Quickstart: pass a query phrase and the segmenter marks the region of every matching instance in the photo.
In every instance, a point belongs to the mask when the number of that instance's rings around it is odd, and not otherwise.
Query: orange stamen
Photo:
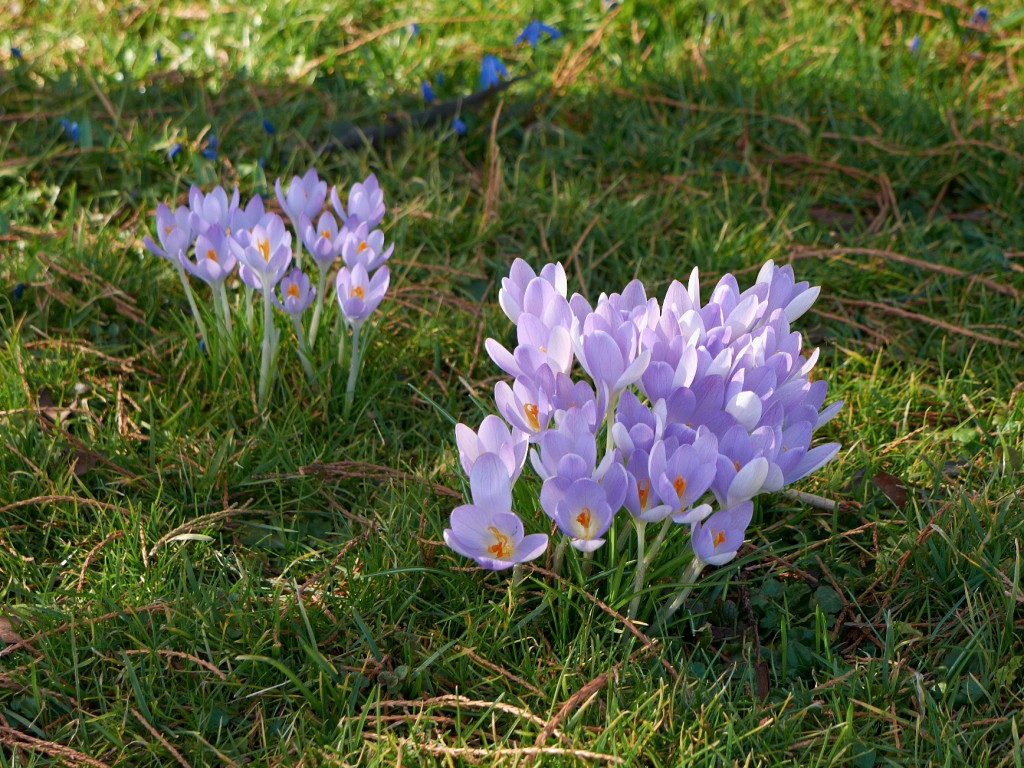
[[[585,530],[585,538],[590,538],[591,514],[591,510],[587,507],[583,507],[582,509],[575,519],[578,524]]]
[[[363,286],[356,285],[351,288],[350,293],[350,297],[355,296],[362,300],[365,299],[365,290]]]
[[[300,293],[298,285],[295,283],[293,283],[288,286],[286,293],[290,296],[295,298],[299,298]]]
[[[726,534],[722,531],[718,531],[712,530],[713,538],[713,545],[716,549],[720,545],[726,540]]]
[[[501,560],[507,559],[511,554],[513,549],[509,537],[494,526],[490,526],[486,529],[493,534],[495,538],[495,543],[487,548],[488,552],[494,555],[495,558]]]
[[[648,501],[650,489],[650,480],[645,479],[637,483],[638,493],[641,509],[646,508]]]
[[[218,262],[215,251],[213,249],[209,249],[207,253],[207,258],[212,261],[216,263]]]
[[[321,232],[321,236],[326,239],[330,238],[331,234],[329,230],[324,230]]]
[[[687,484],[686,480],[681,475],[677,475],[677,476],[673,482],[673,486],[678,496],[681,498],[685,492]]]
[[[269,240],[265,239],[257,240],[257,247],[266,262],[269,262],[270,252],[270,247]]]
[[[540,431],[539,418],[539,409],[537,405],[533,403],[528,403],[523,406],[523,409],[529,424],[533,431],[538,432]]]
[[[736,471],[739,472],[740,470],[740,465],[738,461],[734,461],[733,464]]]
[[[360,253],[368,249],[368,245],[365,240],[361,241],[357,249],[357,253]]]

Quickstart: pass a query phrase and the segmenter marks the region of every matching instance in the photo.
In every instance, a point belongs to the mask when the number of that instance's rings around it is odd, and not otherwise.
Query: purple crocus
[[[704,518],[712,511],[708,504],[694,505],[707,491],[716,475],[716,461],[718,457],[718,441],[714,434],[704,426],[697,430],[693,443],[680,445],[673,439],[656,442],[650,454],[649,470],[651,479],[659,497],[669,508],[676,523],[691,523]]]
[[[753,506],[752,501],[745,501],[726,509],[719,510],[705,520],[694,523],[691,530],[691,545],[695,555],[705,564],[719,566],[729,562],[736,557],[738,550],[743,543],[745,532],[752,518]]]
[[[544,534],[524,535],[522,520],[511,511],[511,483],[503,460],[495,454],[486,453],[477,458],[470,476],[472,503],[458,507],[451,513],[450,528],[444,530],[445,543],[453,550],[476,561],[480,566],[493,570],[502,570],[538,557],[547,549],[548,537]]]
[[[340,249],[343,261],[350,268],[361,263],[368,272],[373,272],[387,261],[394,251],[394,244],[384,248],[384,234],[382,230],[376,229],[370,232],[370,224],[366,221],[355,222],[352,217],[342,230],[340,240],[341,244]]]
[[[276,294],[272,292],[272,302],[280,309],[286,312],[293,317],[301,315],[312,303],[316,295],[316,287],[311,285],[310,279],[297,267],[293,267],[289,273],[281,279],[278,285],[281,295],[281,300]]]
[[[502,286],[499,292],[499,304],[506,315],[514,323],[518,323],[519,316],[524,310],[525,294],[532,281],[539,278],[554,288],[554,292],[564,300],[567,294],[567,280],[564,268],[560,263],[545,264],[538,275],[527,262],[520,258],[516,258],[511,266],[509,276],[502,279]]]
[[[549,369],[545,366],[538,370],[535,377],[528,379],[524,377],[516,379],[511,387],[505,381],[499,381],[495,386],[495,400],[498,410],[512,426],[529,435],[531,442],[536,442],[543,431],[547,428],[552,412],[550,394],[554,387],[554,378]]]
[[[472,476],[472,471],[477,459],[486,454],[496,455],[501,459],[508,473],[510,483],[514,484],[520,475],[525,461],[529,445],[528,435],[518,430],[509,428],[500,417],[492,414],[486,416],[476,432],[464,424],[460,423],[456,425],[455,432],[461,465],[468,476]]]
[[[508,70],[498,57],[492,54],[484,54],[481,61],[480,84],[481,89],[488,89],[498,85],[502,78],[508,79],[509,75]]]
[[[572,331],[572,339],[576,355],[584,369],[610,403],[627,387],[637,382],[649,363],[651,351],[639,349],[639,335],[636,327],[629,323],[614,326],[605,322],[597,314],[593,314],[582,324],[574,320]]]
[[[275,189],[278,202],[290,221],[296,232],[301,232],[300,219],[304,215],[311,221],[315,219],[323,208],[327,194],[327,184],[319,178],[315,168],[310,168],[302,177],[294,176],[288,186],[287,193],[283,191],[280,178],[275,181]]]
[[[215,228],[224,234],[230,234],[230,224],[232,213],[239,208],[240,194],[237,186],[230,199],[223,187],[217,186],[208,193],[204,194],[198,186],[193,185],[189,191],[190,222],[194,231],[198,234],[202,234],[210,228]]]
[[[341,201],[337,187],[332,188],[331,195],[331,202],[340,220],[351,230],[355,230],[360,222],[365,222],[370,230],[375,228],[380,224],[387,210],[383,200],[383,192],[375,175],[371,173],[361,182],[356,182],[349,190],[347,212]]]
[[[189,273],[201,279],[213,288],[219,286],[234,269],[237,261],[229,246],[228,238],[217,228],[211,227],[197,237],[195,245],[195,262],[182,256],[182,264]]]
[[[189,209],[182,205],[173,211],[163,203],[157,205],[156,216],[156,225],[157,235],[160,242],[159,247],[148,235],[144,237],[144,247],[154,254],[177,263],[180,254],[191,246],[194,236],[190,221]]]
[[[337,298],[342,312],[347,322],[357,332],[368,317],[380,304],[389,286],[390,272],[386,266],[378,270],[371,278],[362,264],[356,264],[353,268],[343,267],[339,270],[336,280]]]
[[[303,243],[321,271],[328,271],[336,259],[341,249],[341,239],[339,235],[339,229],[334,218],[330,213],[325,211],[320,217],[315,227],[310,219],[303,214],[300,221]]]
[[[561,476],[550,477],[541,488],[541,503],[544,510],[570,539],[572,546],[580,551],[593,552],[605,543],[604,535],[610,526],[615,514],[622,506],[625,497],[627,480],[625,471],[620,464],[612,464],[600,482],[587,477],[570,480]]]
[[[530,21],[522,31],[515,39],[515,44],[519,44],[525,41],[529,43],[531,47],[536,48],[542,34],[547,34],[550,39],[555,39],[561,37],[561,32],[555,27],[545,24],[535,19]]]
[[[229,243],[240,264],[240,273],[246,282],[260,290],[271,290],[282,277],[292,260],[291,234],[286,231],[282,219],[277,214],[267,214],[253,229],[251,233],[244,231],[231,238]]]

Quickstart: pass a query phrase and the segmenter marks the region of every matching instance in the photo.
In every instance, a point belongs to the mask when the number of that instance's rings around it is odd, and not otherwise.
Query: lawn
[[[86,3],[3,3],[0,55],[0,766],[402,765],[1024,765],[1024,502],[1024,13],[1016,3],[860,2],[829,0],[621,3],[369,3]],[[653,627],[657,606],[677,591],[687,540],[680,529],[652,568],[637,620],[628,621],[630,548],[599,552],[591,566],[571,551],[560,576],[543,557],[516,583],[446,549],[441,533],[468,491],[452,428],[494,412],[493,385],[504,377],[483,349],[487,337],[515,343],[496,297],[514,258],[565,264],[570,288],[593,300],[639,277],[654,297],[699,266],[704,296],[729,271],[746,288],[769,258],[822,290],[798,326],[841,410],[817,438],[843,444],[836,459],[786,492],[761,495],[738,559],[707,571],[672,621]],[[236,186],[276,207],[273,184],[311,167],[343,188],[375,172],[389,204],[384,229],[395,244],[389,293],[367,327],[359,387],[345,416],[345,371],[321,342],[315,391],[306,380],[283,315],[279,372],[262,413],[258,406],[259,340],[243,337],[231,362],[202,353],[178,274],[143,248],[158,202],[186,204],[190,184]],[[440,112],[369,145],[348,139],[376,131],[385,115],[424,116],[423,80],[442,102],[477,90],[482,55],[496,54],[518,80],[461,110],[465,136]],[[559,28],[561,37],[514,45],[515,37],[533,17]],[[544,530],[533,489],[522,485],[516,499],[531,531]]]

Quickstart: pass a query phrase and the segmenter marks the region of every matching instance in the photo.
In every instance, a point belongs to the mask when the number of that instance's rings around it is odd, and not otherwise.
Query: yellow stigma
[[[539,349],[542,353],[547,354],[548,351],[546,347],[542,345],[543,346],[539,346]]]
[[[362,300],[365,298],[365,290],[363,286],[356,285],[351,288],[350,293],[350,297],[357,297]]]
[[[295,298],[299,298],[300,292],[297,283],[293,283],[288,286],[286,293],[290,296]]]
[[[329,239],[331,235],[329,230],[324,230],[321,232],[321,236],[326,239]]]
[[[215,251],[212,249],[207,250],[207,258],[212,261],[216,263],[218,262]]]
[[[673,486],[678,496],[681,498],[685,492],[687,484],[686,480],[681,475],[677,475],[673,482]]]
[[[739,460],[734,460],[733,464],[736,471],[739,472],[740,470],[740,465],[738,461]]]
[[[638,482],[637,484],[639,500],[641,509],[646,508],[648,501],[650,489],[650,481],[646,479]]]
[[[585,534],[582,538],[590,538],[591,516],[592,515],[591,510],[587,507],[583,507],[582,509],[575,519],[578,524],[583,528]]]
[[[716,531],[712,529],[713,539],[713,545],[716,549],[725,541],[726,537],[724,531]]]
[[[264,258],[265,262],[269,262],[270,252],[270,245],[268,239],[258,239],[256,244],[258,249]]]
[[[165,227],[165,234],[170,234],[172,231],[173,227],[169,225]]]
[[[364,240],[359,243],[359,245],[357,249],[357,253],[360,253],[368,249],[368,245],[365,240]]]
[[[231,234],[231,230],[230,226],[229,226],[225,228],[225,235],[230,236]]]
[[[529,425],[533,431],[538,432],[540,431],[539,418],[539,410],[537,405],[533,403],[526,403],[523,408],[525,414]]]
[[[495,556],[495,558],[501,560],[507,559],[511,554],[513,549],[509,537],[494,526],[490,526],[486,529],[495,537],[495,543],[488,547],[487,551]]]

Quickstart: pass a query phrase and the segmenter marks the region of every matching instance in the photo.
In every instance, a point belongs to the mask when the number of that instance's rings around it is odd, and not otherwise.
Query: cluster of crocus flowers
[[[487,568],[502,569],[537,557],[545,551],[539,534],[524,536],[522,522],[511,508],[511,487],[521,475],[527,456],[540,481],[539,506],[560,538],[555,554],[556,570],[568,545],[588,555],[603,546],[616,519],[627,519],[638,537],[630,615],[635,615],[648,566],[675,525],[689,533],[691,581],[706,565],[722,565],[736,557],[753,514],[753,497],[778,490],[820,468],[838,452],[838,443],[811,446],[813,433],[839,411],[841,401],[825,407],[826,383],[809,378],[819,353],[803,354],[801,336],[790,327],[811,306],[820,289],[796,281],[791,267],[765,263],[752,287],[741,291],[734,276],[726,274],[702,304],[696,268],[686,284],[673,281],[660,303],[635,279],[619,293],[600,296],[594,307],[578,293],[568,299],[566,274],[561,264],[546,264],[539,273],[517,258],[499,293],[499,305],[516,327],[517,344],[511,351],[491,338],[485,344],[491,359],[513,380],[495,385],[496,416],[487,416],[478,431],[458,424],[456,438],[462,465],[470,479],[471,504],[455,510],[444,538],[451,548]],[[648,546],[647,525],[661,526]]]
[[[374,174],[352,185],[344,202],[337,186],[331,190],[312,168],[303,177],[294,176],[285,191],[279,179],[276,184],[277,201],[292,227],[278,214],[268,210],[259,195],[242,205],[238,188],[230,195],[220,186],[206,193],[193,185],[186,204],[174,210],[161,202],[156,211],[156,241],[147,235],[144,247],[173,263],[180,277],[205,350],[211,349],[204,315],[190,287],[189,276],[198,278],[210,287],[219,352],[235,346],[231,303],[227,288],[235,276],[244,289],[243,307],[248,331],[254,330],[253,293],[262,294],[263,328],[258,399],[261,409],[265,406],[280,342],[274,319],[274,308],[288,315],[296,332],[299,358],[312,385],[318,380],[312,357],[325,308],[324,299],[332,275],[337,307],[339,363],[343,360],[347,332],[353,334],[345,408],[351,405],[360,364],[359,337],[364,323],[381,302],[391,281],[387,263],[395,246],[386,246],[384,234],[379,228],[386,210],[382,191]],[[316,283],[302,268],[303,247],[317,270]],[[307,334],[302,318],[313,307]],[[335,274],[333,270],[340,257],[342,264]]]

